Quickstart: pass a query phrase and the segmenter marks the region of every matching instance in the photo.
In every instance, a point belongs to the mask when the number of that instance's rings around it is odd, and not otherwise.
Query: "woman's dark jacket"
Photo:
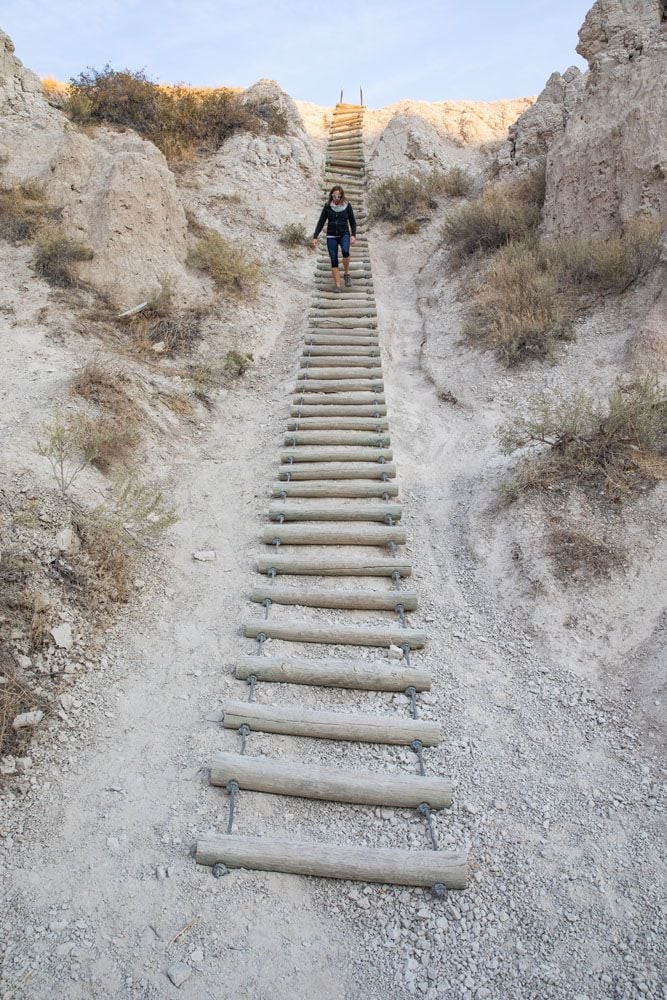
[[[325,222],[327,223],[327,236],[333,236],[340,237],[351,231],[352,236],[356,236],[356,222],[352,206],[348,203],[343,210],[336,212],[331,206],[330,202],[327,202],[323,208],[314,233],[314,239],[318,237],[324,226]]]

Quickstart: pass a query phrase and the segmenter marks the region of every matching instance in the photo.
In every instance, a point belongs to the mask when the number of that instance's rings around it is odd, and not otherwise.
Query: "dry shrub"
[[[548,358],[553,356],[556,340],[569,338],[569,314],[560,298],[557,277],[544,263],[537,244],[533,239],[511,243],[497,252],[490,268],[475,292],[465,331],[469,337],[494,350],[503,364],[510,365],[531,358]]]
[[[92,249],[81,242],[70,238],[62,227],[54,224],[43,227],[37,234],[34,258],[34,265],[36,272],[52,284],[57,286],[70,287],[78,285],[79,281],[73,268],[75,262],[90,260],[94,255]]]
[[[237,131],[258,132],[264,130],[283,135],[287,130],[287,121],[284,115],[270,104],[250,104],[231,88],[217,89],[159,85],[151,81],[143,71],[117,71],[107,65],[101,70],[89,69],[71,80],[65,110],[74,121],[103,123],[133,128],[156,144],[172,163],[189,159],[197,151],[213,151]]]
[[[49,703],[43,696],[36,694],[27,681],[23,679],[13,664],[10,654],[0,644],[0,756],[19,754],[30,738],[31,732],[30,728],[14,729],[12,724],[17,715],[37,709],[47,712]]]
[[[220,290],[246,297],[254,296],[263,277],[260,264],[248,256],[247,252],[237,242],[233,243],[226,240],[213,230],[209,230],[206,236],[200,240],[188,257],[188,264],[207,272]]]
[[[557,341],[570,338],[571,323],[586,301],[603,293],[622,293],[638,278],[655,266],[659,258],[661,241],[661,221],[640,217],[630,221],[622,235],[602,238],[575,238],[543,243],[533,234],[510,242],[495,252],[489,269],[473,294],[466,333],[483,345],[495,349],[500,360],[508,365],[531,359],[553,358]]]
[[[529,413],[501,429],[499,435],[502,450],[507,454],[526,447],[536,453],[524,457],[511,484],[505,490],[511,500],[526,490],[564,490],[573,483],[609,496],[617,502],[625,495],[648,487],[667,475],[667,391],[653,379],[641,379],[615,388],[606,402],[598,402],[582,391],[568,398],[543,396],[535,401]]]
[[[545,180],[544,170],[538,170],[521,179],[498,184],[488,188],[476,199],[463,205],[450,215],[444,224],[443,235],[452,249],[452,259],[459,263],[471,255],[481,251],[487,252],[498,249],[513,240],[522,239],[537,229],[544,200]]]
[[[237,378],[243,375],[247,370],[253,360],[253,355],[248,353],[244,354],[232,349],[226,354],[224,362],[224,372],[230,377]]]
[[[575,578],[598,578],[609,577],[614,569],[621,567],[625,560],[625,554],[622,549],[602,539],[593,537],[581,531],[570,528],[558,528],[550,531],[546,543],[546,553],[552,559],[558,575],[565,583]]]
[[[104,414],[93,417],[80,414],[73,419],[73,431],[82,454],[88,457],[88,463],[103,473],[109,473],[113,467],[128,465],[141,438],[138,426],[130,421]]]
[[[135,562],[132,541],[117,521],[106,513],[95,511],[77,516],[76,527],[81,543],[80,550],[69,558],[72,574],[71,580],[79,604],[86,609],[100,613],[111,614],[114,605],[127,603],[131,593],[131,581]]]
[[[305,246],[308,236],[305,226],[301,223],[289,223],[282,227],[279,237],[279,241],[283,246],[290,247]]]
[[[131,329],[136,346],[145,351],[153,351],[153,345],[163,344],[162,353],[170,355],[178,353],[189,353],[202,337],[202,322],[205,315],[205,310],[198,308],[179,309],[174,303],[175,293],[172,276],[165,275],[160,279],[158,287],[149,298],[146,308],[123,321]]]
[[[449,170],[436,169],[427,174],[414,177],[398,175],[388,177],[373,186],[369,195],[369,217],[371,221],[384,220],[394,222],[403,222],[414,219],[416,215],[427,212],[435,207],[434,199],[438,196],[461,197],[468,197],[472,188],[472,182],[468,174],[459,168],[453,168]]]
[[[50,214],[42,187],[34,182],[23,182],[16,185],[0,189],[0,238],[14,242],[19,242],[32,239]]]
[[[661,220],[644,216],[639,216],[628,221],[622,233],[603,237],[570,238],[543,244],[542,253],[549,266],[558,273],[564,286],[573,286],[589,293],[623,292],[638,278],[647,273],[659,262],[662,228]]]
[[[139,418],[140,409],[129,393],[130,380],[127,373],[113,365],[91,357],[81,368],[73,378],[70,388],[71,393],[82,398],[121,419],[135,421]]]

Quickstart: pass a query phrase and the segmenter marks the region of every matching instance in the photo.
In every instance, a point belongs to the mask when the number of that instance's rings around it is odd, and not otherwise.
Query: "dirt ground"
[[[225,314],[210,350],[232,337],[255,356],[253,368],[232,388],[219,391],[213,413],[159,445],[153,457],[180,515],[153,563],[143,598],[106,635],[105,649],[71,690],[76,699],[65,719],[48,719],[31,748],[31,778],[6,785],[0,798],[2,998],[196,998],[274,1000],[317,995],[329,998],[619,998],[664,997],[663,810],[660,781],[659,673],[664,667],[664,488],[643,499],[615,528],[631,535],[632,566],[593,586],[557,584],[541,547],[547,513],[534,501],[508,512],[499,505],[495,488],[508,468],[493,435],[498,424],[544,384],[613,383],[623,358],[624,316],[609,311],[588,322],[557,368],[536,367],[512,376],[460,343],[460,301],[436,246],[440,215],[417,237],[392,239],[382,228],[373,231],[371,245],[393,445],[420,608],[410,622],[427,629],[430,643],[418,659],[434,673],[434,691],[420,699],[422,716],[441,721],[444,742],[426,753],[427,771],[454,777],[455,805],[434,818],[440,844],[471,851],[471,887],[438,901],[422,890],[321,881],[277,874],[236,872],[218,880],[190,856],[196,836],[227,826],[227,795],[209,786],[206,769],[215,750],[237,748],[237,736],[220,728],[222,697],[245,697],[232,672],[235,654],[252,650],[241,625],[254,612],[248,600],[271,483],[275,475],[311,290],[312,258],[301,250],[278,261],[259,307]],[[48,294],[13,250],[11,292],[3,293],[4,400],[2,426],[7,483],[31,469],[33,430],[45,408],[63,395],[73,366],[89,350],[81,338],[65,343],[35,319]],[[414,813],[240,794],[235,819],[237,831],[335,842],[427,847],[423,820]],[[415,769],[412,751],[252,734],[248,752],[398,770]],[[271,686],[257,692],[258,701],[384,712],[407,711],[406,697]],[[253,218],[253,247],[270,259],[274,236],[259,232],[260,212],[250,191],[248,203],[225,208],[237,233]],[[192,176],[183,196],[202,210],[219,166],[212,163]],[[179,989],[165,975],[178,960],[193,972]],[[316,189],[302,213],[308,224],[318,202]],[[194,561],[198,550],[215,550],[214,562]]]

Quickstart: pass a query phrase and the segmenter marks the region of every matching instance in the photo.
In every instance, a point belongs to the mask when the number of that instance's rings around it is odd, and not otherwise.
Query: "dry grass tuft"
[[[32,182],[23,182],[16,185],[0,189],[0,238],[13,242],[20,242],[32,239],[51,213],[47,205],[43,188]]]
[[[507,454],[526,447],[536,453],[523,458],[511,483],[504,489],[510,500],[527,490],[562,491],[574,484],[607,496],[617,502],[627,495],[649,487],[667,476],[667,392],[656,380],[642,379],[618,386],[603,404],[582,391],[568,398],[544,396],[537,400],[527,415],[501,429],[499,436],[502,450]]]
[[[473,340],[493,349],[504,364],[512,365],[525,360],[554,358],[556,341],[570,339],[572,322],[587,300],[606,293],[620,294],[657,264],[660,255],[661,225],[659,220],[638,217],[628,224],[623,234],[604,238],[580,238],[542,244],[533,232],[522,239],[513,240],[496,251],[488,270],[474,292],[465,331]]]
[[[14,729],[12,724],[17,715],[37,709],[48,712],[48,700],[35,692],[13,664],[10,654],[0,646],[0,756],[19,755],[31,736],[30,729]]]
[[[609,577],[613,570],[620,568],[625,563],[626,555],[622,549],[602,539],[593,537],[581,531],[570,528],[558,528],[550,531],[546,544],[546,552],[553,562],[558,576],[566,583],[573,579],[602,578]]]
[[[170,355],[192,351],[202,336],[202,323],[206,311],[201,308],[179,309],[175,303],[175,292],[173,280],[168,274],[160,279],[158,287],[148,299],[148,304],[142,311],[120,321],[130,329],[135,346],[142,353],[152,352]],[[160,351],[155,350],[156,345],[160,346]]]
[[[413,177],[397,175],[386,178],[372,187],[369,196],[369,217],[371,221],[384,220],[394,222],[415,222],[415,216],[428,212],[435,207],[434,199],[439,196],[456,197],[469,197],[472,189],[472,181],[469,175],[458,167],[447,170],[436,169],[428,174]]]
[[[308,234],[305,227],[302,223],[289,223],[282,227],[279,237],[279,242],[284,246],[291,248],[300,246],[303,247],[307,244]]]
[[[628,221],[621,234],[598,237],[571,238],[543,244],[541,248],[542,255],[547,265],[558,274],[561,285],[597,294],[608,292],[622,293],[636,280],[650,271],[659,261],[663,225],[661,220],[644,216],[638,216]]]
[[[187,259],[189,264],[206,272],[211,277],[218,288],[229,293],[249,298],[255,295],[263,277],[262,269],[259,263],[248,256],[247,252],[239,244],[227,241],[216,232],[211,230],[200,240]]]
[[[103,512],[92,511],[77,517],[75,523],[81,546],[78,552],[70,558],[70,564],[73,574],[70,581],[74,587],[77,601],[81,606],[98,614],[109,615],[116,605],[128,603],[132,590],[131,583],[135,562],[135,555],[130,537],[124,532],[122,527],[114,518]]]
[[[544,171],[540,170],[518,180],[502,183],[488,188],[476,199],[462,206],[450,215],[444,225],[443,236],[452,249],[452,260],[459,263],[475,253],[496,250],[515,240],[522,239],[537,229],[544,201],[545,185]]]
[[[129,393],[130,379],[126,372],[114,365],[90,358],[73,378],[70,388],[71,393],[81,398],[120,419],[133,422],[139,419],[140,409]]]
[[[235,350],[230,350],[226,355],[224,361],[224,370],[225,374],[234,378],[240,378],[248,369],[253,359],[253,355],[248,353],[242,353]]]
[[[527,359],[553,358],[556,341],[570,338],[570,314],[559,294],[557,275],[545,265],[535,240],[524,240],[504,246],[495,256],[489,271],[480,282],[474,294],[465,328],[466,335],[486,347],[493,349],[501,361],[509,366]]]
[[[61,226],[53,224],[44,227],[37,233],[34,258],[35,271],[53,285],[64,287],[71,287],[80,284],[73,267],[75,263],[92,259],[93,250],[81,242],[70,238]]]

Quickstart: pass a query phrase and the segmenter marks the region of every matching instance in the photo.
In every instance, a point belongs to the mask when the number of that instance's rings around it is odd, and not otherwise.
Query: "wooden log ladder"
[[[426,643],[425,633],[407,625],[406,616],[418,609],[418,594],[402,584],[411,574],[411,564],[397,550],[406,543],[385,400],[378,321],[367,235],[362,106],[338,104],[333,114],[322,194],[335,183],[342,183],[358,217],[357,242],[352,251],[351,284],[333,292],[328,255],[322,241],[315,272],[315,287],[275,484],[261,539],[268,554],[260,557],[256,568],[266,582],[253,587],[250,598],[258,612],[244,626],[245,636],[256,641],[256,653],[236,657],[236,679],[249,685],[250,699],[223,701],[223,727],[241,735],[241,752],[220,751],[210,762],[210,783],[224,788],[231,799],[229,832],[201,837],[196,844],[196,861],[219,869],[242,868],[435,888],[436,893],[467,886],[468,863],[465,851],[439,851],[430,813],[452,804],[451,779],[425,774],[423,749],[438,744],[441,730],[436,721],[417,718],[418,693],[430,690],[432,675],[412,658]],[[361,805],[417,809],[425,819],[425,851],[320,843],[232,834],[233,801],[240,790]],[[415,773],[354,769],[251,755],[254,731],[327,740],[410,746],[415,752]],[[279,706],[253,696],[266,684],[289,684],[296,693],[305,685],[371,692],[409,692],[411,705],[404,715],[313,710],[300,705],[298,696]],[[372,647],[377,658],[323,656],[321,646]],[[347,624],[322,609],[360,613],[363,618]],[[301,643],[306,655],[279,652],[284,643]],[[317,618],[292,617],[295,608],[316,609]],[[271,638],[271,655],[264,655],[263,644]],[[351,577],[359,581],[353,589],[343,581]],[[307,579],[291,585],[290,577]],[[376,585],[362,587],[366,578]]]

